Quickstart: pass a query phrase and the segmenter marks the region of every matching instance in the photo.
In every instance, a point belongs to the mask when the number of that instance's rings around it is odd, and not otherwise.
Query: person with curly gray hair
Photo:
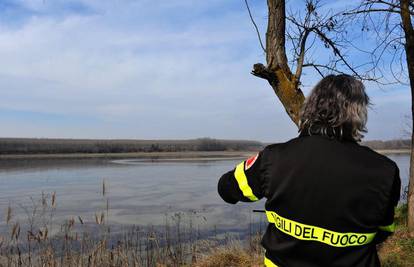
[[[367,111],[370,102],[362,82],[347,74],[326,76],[313,88],[306,100],[300,113],[299,132],[298,136],[286,142],[268,145],[257,154],[241,162],[232,170],[221,176],[218,182],[218,192],[222,199],[228,203],[235,204],[240,201],[253,202],[265,198],[265,212],[268,222],[267,229],[262,239],[262,244],[266,251],[264,262],[265,266],[320,267],[324,266],[375,267],[380,266],[376,245],[384,241],[394,230],[394,208],[399,202],[401,184],[398,167],[394,161],[360,144],[363,135],[366,131]]]
[[[313,89],[309,96],[306,100],[300,114],[300,122],[299,127],[300,131],[307,130],[309,134],[315,133],[341,137],[344,132],[350,137],[359,142],[363,136],[362,132],[366,132],[367,112],[367,107],[369,104],[369,98],[365,92],[365,88],[362,82],[348,75],[342,74],[340,75],[330,75],[321,80]]]

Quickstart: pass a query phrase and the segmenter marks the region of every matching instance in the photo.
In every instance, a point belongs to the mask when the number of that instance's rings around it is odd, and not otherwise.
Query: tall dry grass
[[[211,257],[222,257],[224,265],[218,266],[233,266],[225,263],[235,261],[242,263],[246,260],[229,257],[226,261],[218,252],[226,250],[219,248],[231,243],[232,253],[245,249],[260,254],[259,242],[253,237],[255,229],[249,228],[249,235],[246,248],[241,245],[236,246],[236,241],[229,236],[217,234],[208,236],[202,236],[199,226],[195,224],[195,213],[177,213],[165,215],[164,226],[133,226],[115,234],[108,222],[110,215],[110,203],[108,195],[108,187],[104,179],[101,186],[102,205],[94,214],[94,220],[87,220],[81,216],[71,217],[57,224],[55,217],[57,207],[58,197],[55,192],[48,194],[42,193],[38,199],[31,198],[31,205],[23,208],[26,217],[24,221],[20,216],[15,216],[15,208],[10,205],[6,208],[4,221],[5,229],[0,236],[0,266],[17,267],[23,266],[34,267],[42,266],[65,267],[74,266],[107,267],[140,266],[144,267],[161,266],[212,266],[206,264],[210,259],[204,255],[214,255]]]

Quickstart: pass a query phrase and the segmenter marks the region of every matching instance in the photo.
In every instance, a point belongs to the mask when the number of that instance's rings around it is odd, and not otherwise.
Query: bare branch
[[[334,53],[334,55],[339,57],[342,61],[349,69],[351,71],[355,74],[354,75],[361,79],[363,78],[357,73],[357,72],[348,62],[341,53],[334,42],[325,35],[320,29],[316,28],[313,30],[317,35],[318,33],[319,37],[331,47]]]
[[[354,9],[347,12],[341,14],[347,16],[351,15],[355,15],[365,13],[375,13],[379,12],[392,13],[400,14],[401,10],[399,5],[379,0],[366,0],[368,1],[364,1],[361,5]],[[379,4],[383,4],[389,7],[387,8],[383,6],[375,7]],[[409,10],[410,15],[414,15],[414,11],[413,10]]]
[[[317,68],[318,72],[320,72],[319,68],[322,68],[330,71],[333,72],[340,74],[345,74],[345,73],[337,69],[338,68],[331,67],[327,65],[311,63],[307,63],[302,65],[304,66],[302,67],[310,67]],[[320,74],[322,75],[321,72]]]
[[[346,15],[352,15],[364,13],[379,12],[388,12],[395,13],[399,14],[401,12],[398,10],[396,10],[392,8],[388,8],[390,9],[374,9],[358,10],[346,12],[345,11],[342,15],[348,16]]]
[[[256,63],[255,65],[254,63],[253,69],[251,73],[252,75],[268,80],[269,82],[272,81],[277,81],[277,79],[274,73],[268,70],[264,65],[260,63]]]
[[[300,51],[299,56],[297,60],[297,67],[295,75],[299,81],[302,73],[303,64],[305,55],[305,51],[306,41],[308,36],[310,32],[310,30],[306,29],[301,39],[300,47]]]
[[[318,67],[314,65],[315,66],[313,66],[315,70],[319,73],[322,78],[324,78],[325,77],[323,73],[320,71]]]
[[[305,60],[305,56],[309,53],[306,47],[306,41],[313,32],[315,37],[317,36],[323,42],[327,48],[331,48],[335,57],[340,59],[341,62],[356,76],[361,79],[363,78],[358,73],[355,67],[350,64],[340,50],[341,46],[341,42],[346,43],[346,40],[343,35],[345,30],[343,29],[344,22],[336,19],[342,12],[334,14],[327,12],[322,16],[316,11],[319,7],[318,5],[319,1],[306,0],[307,11],[306,14],[302,20],[298,12],[289,14],[286,18],[290,23],[298,28],[297,38],[292,39],[291,34],[287,34],[287,36],[292,42],[296,58],[296,71],[295,76],[299,79],[302,73],[303,63]],[[336,61],[332,66],[335,68],[337,67]],[[329,32],[333,35],[332,37],[328,36]],[[316,38],[314,38],[311,45],[313,45]],[[331,63],[335,61],[335,59],[331,59]],[[318,63],[321,65],[327,65],[325,64]]]
[[[408,84],[403,80],[407,80],[405,69],[406,67],[402,64],[405,60],[402,55],[401,51],[405,51],[405,37],[403,33],[400,15],[402,11],[401,0],[363,0],[354,8],[342,14],[348,16],[352,19],[356,19],[356,23],[361,23],[362,26],[360,38],[372,39],[372,33],[368,33],[373,30],[376,45],[367,51],[363,51],[359,47],[355,47],[350,39],[348,43],[355,49],[368,55],[371,59],[364,64],[365,74],[373,77],[377,80],[381,80],[381,84]],[[414,10],[407,7],[406,10],[409,17],[414,15]],[[366,36],[363,35],[367,32]]]
[[[261,47],[264,52],[266,53],[266,50],[263,44],[261,37],[260,32],[256,23],[255,22],[253,17],[247,0],[245,0],[245,4],[249,14],[249,16],[253,25],[254,25],[259,41]]]

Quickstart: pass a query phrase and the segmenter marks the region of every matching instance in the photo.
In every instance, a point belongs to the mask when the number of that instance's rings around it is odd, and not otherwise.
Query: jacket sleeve
[[[262,187],[262,171],[261,167],[263,159],[263,151],[260,151],[259,153],[241,162],[232,170],[222,175],[218,183],[218,192],[222,199],[227,202],[233,204],[237,203],[238,201],[249,202],[253,202],[263,198],[264,193]]]
[[[399,168],[395,165],[395,172],[394,179],[389,202],[386,208],[386,212],[385,217],[383,221],[379,227],[374,242],[378,244],[385,241],[390,235],[392,235],[395,230],[394,213],[396,207],[397,207],[400,197],[401,185],[401,181],[399,173]]]

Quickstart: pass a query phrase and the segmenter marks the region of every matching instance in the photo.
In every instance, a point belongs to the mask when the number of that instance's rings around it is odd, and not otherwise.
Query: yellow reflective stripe
[[[253,201],[257,201],[258,199],[253,193],[253,192],[248,183],[247,178],[244,171],[244,162],[240,162],[242,163],[238,164],[235,170],[234,175],[238,183],[238,185],[244,196]]]
[[[380,226],[379,229],[383,231],[392,232],[394,232],[396,228],[395,223],[392,223],[392,224],[385,226]]]
[[[279,267],[275,264],[269,259],[265,256],[264,259],[264,265],[267,267]]]
[[[321,242],[332,246],[339,247],[358,246],[367,244],[371,242],[375,237],[376,233],[345,233],[335,232],[330,230],[315,226],[300,223],[283,217],[272,211],[266,211],[266,213],[269,223],[273,223],[276,227],[276,228],[285,233],[300,240],[315,241]]]

